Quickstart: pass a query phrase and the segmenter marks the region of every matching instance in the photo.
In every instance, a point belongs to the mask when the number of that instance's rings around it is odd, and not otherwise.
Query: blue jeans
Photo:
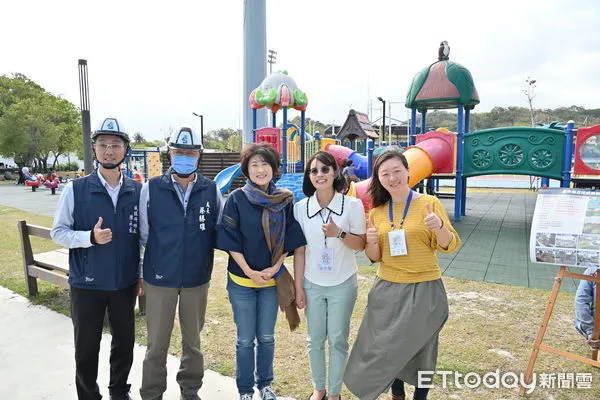
[[[351,316],[357,297],[358,288],[356,274],[339,285],[329,287],[317,285],[305,279],[303,285],[306,298],[306,304],[305,315],[307,320],[308,334],[308,351],[313,385],[316,390],[324,390],[326,382],[326,362],[325,341],[329,343],[329,372],[328,393],[333,396],[341,393],[343,376],[348,356],[348,340]]]
[[[273,380],[274,338],[274,332],[278,311],[278,303],[275,287],[255,288],[240,286],[228,278],[227,288],[237,330],[236,355],[236,384],[240,394],[253,394],[255,382],[259,390],[266,386],[270,385]],[[255,355],[255,338],[257,343]]]

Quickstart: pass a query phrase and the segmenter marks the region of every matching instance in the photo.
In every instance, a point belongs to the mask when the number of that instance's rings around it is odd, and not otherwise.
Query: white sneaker
[[[252,400],[253,397],[252,394],[241,394],[239,398],[239,400]]]
[[[261,400],[277,400],[277,398],[273,390],[270,386],[266,386],[260,390]]]

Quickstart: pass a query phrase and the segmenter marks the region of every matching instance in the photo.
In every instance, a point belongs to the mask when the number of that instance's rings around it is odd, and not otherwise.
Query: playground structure
[[[153,177],[162,175],[162,164],[160,158],[160,150],[158,147],[155,149],[130,149],[127,155],[124,163],[127,176],[133,177],[133,167],[135,166],[142,176],[142,181],[144,182]]]
[[[470,132],[470,113],[479,102],[479,97],[470,73],[465,67],[449,60],[449,47],[442,41],[438,60],[416,74],[408,91],[406,105],[411,111],[409,146],[403,151],[409,163],[411,187],[427,178],[436,180],[452,178],[455,182],[455,194],[454,221],[465,215],[467,178],[485,175],[521,175],[542,177],[542,184],[547,186],[549,179],[559,180],[562,187],[577,186],[600,186],[600,125],[576,130],[572,121],[560,129],[545,127],[506,127]],[[312,137],[305,132],[306,95],[298,89],[294,81],[285,73],[277,72],[268,76],[250,95],[250,105],[253,111],[253,142],[271,144],[282,157],[282,176],[276,185],[290,189],[298,201],[304,197],[301,188],[305,161],[317,151],[323,150],[332,154],[340,166],[343,159],[352,159],[358,177],[364,180],[350,186],[348,194],[362,199],[366,211],[370,208],[368,190],[373,163],[374,145],[378,138],[365,115],[352,110],[337,138]],[[426,115],[428,110],[458,108],[457,133],[442,129],[427,132]],[[242,175],[238,164],[225,169],[214,178],[221,192],[227,191],[234,179]],[[256,110],[266,106],[271,112],[271,126],[257,128]],[[300,127],[287,122],[287,110],[292,107],[301,111]],[[341,140],[349,140],[351,147],[357,148],[356,141],[362,140],[362,152],[343,146]],[[277,127],[277,113],[283,111],[282,129]],[[417,112],[420,112],[420,131],[417,135]]]

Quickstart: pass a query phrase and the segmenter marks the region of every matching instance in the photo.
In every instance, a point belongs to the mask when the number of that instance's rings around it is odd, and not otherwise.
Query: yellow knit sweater
[[[453,253],[461,244],[459,236],[449,221],[447,214],[442,204],[435,196],[424,195],[417,198],[413,197],[403,227],[405,231],[408,254],[403,256],[391,256],[388,235],[391,229],[389,217],[389,207],[388,203],[371,210],[369,218],[378,230],[379,236],[378,241],[382,256],[380,260],[374,260],[381,262],[376,274],[382,279],[396,283],[414,283],[435,280],[441,278],[441,271],[436,254],[438,250],[447,253]],[[427,213],[424,206],[428,203],[431,205],[433,212],[442,219],[444,224],[452,233],[453,237],[447,249],[438,246],[436,233],[427,228],[423,221]],[[394,203],[394,224],[397,230],[402,219],[405,203]]]

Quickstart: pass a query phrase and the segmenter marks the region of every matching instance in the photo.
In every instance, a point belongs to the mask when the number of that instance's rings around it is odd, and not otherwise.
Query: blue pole
[[[274,111],[272,114],[272,127],[275,128],[277,127],[276,117],[276,113]]]
[[[462,194],[461,211],[461,215],[466,215],[467,188],[467,178],[462,177]],[[465,137],[470,131],[470,109],[466,109],[464,112],[465,116],[464,133]],[[464,146],[463,148],[463,159],[464,157]],[[464,168],[464,161],[463,166]]]
[[[570,120],[564,130],[565,136],[564,162],[562,174],[561,187],[570,187],[571,173],[571,168],[573,153],[573,137],[574,121]]]
[[[373,162],[374,142],[373,140],[367,140],[368,153],[367,154],[367,178],[370,178],[372,175]]]
[[[305,111],[301,111],[301,126],[300,133],[301,131],[300,144],[300,165],[302,169],[304,169],[305,159]]]
[[[363,155],[365,155],[366,156],[368,151],[367,146],[367,144],[369,140],[367,137],[364,141],[363,146]]]
[[[457,167],[455,181],[455,195],[454,218],[455,221],[460,221],[460,217],[462,208],[462,198],[463,192],[462,188],[463,184],[462,174],[463,170],[463,140],[464,136],[463,129],[463,105],[459,104],[458,108],[457,135]]]
[[[258,110],[254,109],[252,111],[252,143],[256,143],[256,139],[257,121],[257,111]]]
[[[414,145],[416,140],[415,136],[416,134],[416,116],[417,112],[416,108],[412,108],[411,111],[411,119],[410,132],[409,145]]]
[[[287,107],[283,107],[283,128],[282,137],[283,135],[282,142],[282,174],[286,174],[287,172],[287,131],[288,127],[287,112],[288,111]],[[275,119],[275,112],[273,115],[274,121]]]
[[[147,151],[145,151],[144,154],[144,174],[143,181],[145,182],[147,180],[148,174],[147,153]]]
[[[425,133],[427,131],[426,118],[426,112],[427,112],[426,110],[421,113],[421,134]]]

